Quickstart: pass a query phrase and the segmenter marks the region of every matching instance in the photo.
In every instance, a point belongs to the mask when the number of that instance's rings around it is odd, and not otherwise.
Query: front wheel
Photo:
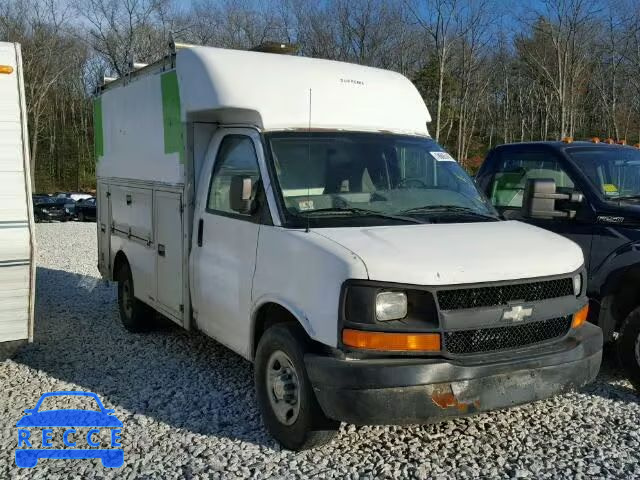
[[[640,392],[640,307],[630,313],[624,321],[617,343],[617,353],[622,367],[625,372],[627,377],[636,390]]]
[[[256,354],[254,370],[254,376],[257,398],[264,423],[270,434],[287,449],[299,451],[328,443],[337,433],[339,422],[327,418],[318,403],[304,365],[304,347],[307,343],[305,338],[297,326],[289,324],[277,324],[266,331],[260,340]]]
[[[78,215],[78,218],[79,222],[84,222],[86,221],[85,217],[84,212],[81,211]]]

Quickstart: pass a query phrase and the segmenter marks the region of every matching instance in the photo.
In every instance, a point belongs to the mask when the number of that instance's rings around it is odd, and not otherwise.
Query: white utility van
[[[19,344],[32,340],[33,330],[35,279],[35,243],[31,188],[27,125],[20,44],[0,42],[0,358],[12,353]]]
[[[149,329],[153,309],[187,329],[197,328],[254,363],[257,398],[266,427],[286,448],[301,449],[329,440],[342,420],[358,424],[415,423],[510,406],[539,399],[589,382],[598,374],[603,337],[598,327],[585,323],[587,308],[583,254],[578,246],[564,238],[519,222],[500,221],[494,209],[455,160],[428,135],[429,112],[414,85],[399,73],[343,63],[283,55],[181,45],[164,59],[102,86],[95,100],[95,129],[98,181],[99,268],[105,278],[117,281],[121,319],[130,331]]]

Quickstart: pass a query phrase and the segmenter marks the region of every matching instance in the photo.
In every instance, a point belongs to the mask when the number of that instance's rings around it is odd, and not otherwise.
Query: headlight
[[[404,292],[384,291],[378,293],[376,296],[376,318],[381,321],[395,320],[404,318],[407,314],[407,296]]]
[[[578,274],[573,277],[573,281],[574,293],[577,296],[579,296],[582,290],[582,278],[581,274]]]

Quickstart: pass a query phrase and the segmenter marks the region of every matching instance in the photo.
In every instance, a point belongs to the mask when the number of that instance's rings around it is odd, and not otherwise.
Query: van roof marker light
[[[563,137],[562,140],[563,143],[565,143],[569,144],[573,142],[573,138],[571,137]]]
[[[14,70],[12,66],[8,65],[0,65],[0,74],[9,74],[13,73]]]
[[[600,138],[598,137],[592,137],[591,140],[592,143],[600,143]]]

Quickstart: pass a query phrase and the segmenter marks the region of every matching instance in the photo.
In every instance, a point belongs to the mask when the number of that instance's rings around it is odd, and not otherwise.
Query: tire
[[[285,448],[297,451],[309,449],[329,442],[336,436],[340,423],[327,418],[318,403],[304,365],[304,355],[307,342],[298,325],[285,323],[273,326],[264,333],[257,347],[254,369],[254,379],[258,404],[264,424],[271,435]],[[275,404],[283,407],[278,414]],[[277,376],[278,371],[284,372]],[[278,395],[285,396],[279,399]]]
[[[637,308],[629,314],[625,320],[621,329],[620,335],[617,341],[617,351],[619,360],[622,368],[625,372],[627,377],[637,391],[640,392],[640,308]]]
[[[81,211],[78,215],[78,221],[80,222],[84,222],[86,221],[85,217],[84,212]]]
[[[118,270],[116,277],[118,284],[118,304],[121,321],[125,329],[133,333],[145,332],[149,330],[153,313],[152,309],[134,296],[134,283],[129,265],[125,262]]]

